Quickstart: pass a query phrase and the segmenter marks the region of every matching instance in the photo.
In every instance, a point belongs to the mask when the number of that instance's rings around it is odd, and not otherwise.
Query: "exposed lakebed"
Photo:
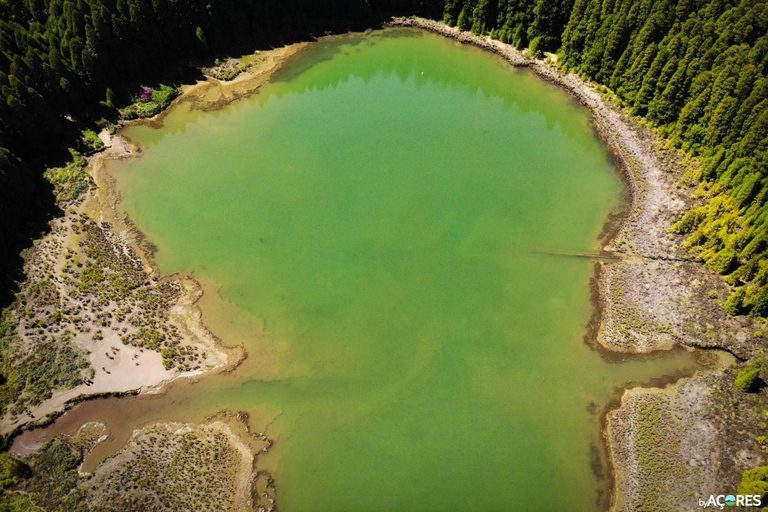
[[[415,30],[395,29],[318,41],[290,59],[259,93],[215,112],[190,111],[182,102],[163,119],[163,128],[130,127],[124,133],[145,149],[141,157],[114,165],[125,211],[158,249],[154,259],[162,274],[191,270],[210,290],[202,304],[205,323],[228,344],[243,344],[250,357],[233,372],[174,383],[163,397],[92,401],[78,408],[82,418],[88,410],[125,435],[139,424],[155,419],[196,420],[225,408],[250,412],[253,427],[277,442],[260,461],[275,477],[281,511],[436,510],[551,510],[592,511],[608,480],[600,452],[599,412],[621,386],[685,373],[700,368],[693,355],[681,350],[646,357],[606,357],[583,340],[593,311],[589,286],[594,260],[568,255],[598,252],[602,226],[624,201],[620,179],[585,110],[562,90],[481,50]]]

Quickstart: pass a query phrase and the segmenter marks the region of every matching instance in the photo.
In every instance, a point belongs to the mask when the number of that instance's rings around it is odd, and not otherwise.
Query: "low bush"
[[[82,131],[80,142],[82,153],[86,155],[90,155],[102,151],[105,147],[104,143],[99,137],[97,133],[90,129]]]
[[[746,471],[743,473],[741,482],[738,487],[738,493],[745,495],[759,495],[765,497],[768,493],[768,466],[762,466]]]
[[[124,119],[134,119],[151,117],[158,114],[167,107],[178,94],[178,89],[169,85],[161,84],[155,88],[146,87],[142,87],[132,99],[132,103],[120,111],[121,115]]]
[[[760,381],[759,380],[759,374],[764,362],[765,361],[761,358],[752,362],[739,371],[735,379],[734,384],[736,388],[744,392],[749,392],[754,391]]]

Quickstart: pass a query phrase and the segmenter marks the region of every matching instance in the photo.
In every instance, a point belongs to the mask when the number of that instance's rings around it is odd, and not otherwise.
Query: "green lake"
[[[565,254],[597,251],[603,224],[626,200],[621,180],[585,109],[563,91],[524,70],[513,69],[496,56],[429,33],[395,29],[326,39],[297,54],[256,94],[215,112],[192,111],[183,104],[164,117],[164,128],[132,127],[124,133],[145,148],[142,156],[115,170],[125,210],[158,249],[155,259],[162,274],[189,270],[219,294],[209,294],[203,304],[204,321],[227,343],[245,345],[250,357],[235,373],[204,378],[195,384],[176,383],[164,398],[140,402],[156,411],[141,418],[211,414],[223,408],[249,411],[255,427],[276,441],[260,463],[275,475],[280,511],[594,511],[609,485],[600,442],[600,411],[627,382],[646,382],[698,368],[694,356],[681,350],[652,357],[607,358],[584,340],[593,310],[589,287],[595,260]]]

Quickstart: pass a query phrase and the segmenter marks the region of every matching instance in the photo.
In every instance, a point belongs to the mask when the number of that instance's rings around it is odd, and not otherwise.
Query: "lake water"
[[[156,260],[162,274],[191,270],[212,290],[203,303],[204,319],[226,343],[242,343],[250,358],[235,373],[204,378],[198,384],[176,383],[163,399],[133,400],[119,410],[128,425],[156,417],[201,417],[224,408],[249,411],[255,426],[277,442],[260,463],[275,475],[281,511],[593,511],[608,485],[600,448],[599,412],[626,382],[645,382],[697,368],[693,356],[682,351],[651,357],[608,360],[583,340],[593,311],[589,285],[595,261],[563,254],[598,251],[602,226],[625,198],[621,182],[585,111],[567,94],[524,70],[514,70],[494,55],[421,31],[395,29],[316,42],[291,60],[259,93],[214,113],[194,112],[182,105],[164,119],[164,128],[133,127],[125,133],[146,148],[142,157],[116,170],[125,210],[158,248]]]

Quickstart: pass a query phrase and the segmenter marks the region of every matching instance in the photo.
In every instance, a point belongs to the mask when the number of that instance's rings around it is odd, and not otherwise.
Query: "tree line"
[[[610,88],[633,115],[644,116],[672,145],[699,157],[702,206],[689,211],[672,229],[688,236],[686,244],[704,261],[736,287],[726,306],[730,313],[768,317],[768,76],[768,7],[765,1],[747,0],[405,0],[0,0],[0,247],[8,248],[15,233],[22,233],[28,210],[40,199],[41,171],[36,167],[43,146],[67,143],[71,121],[93,111],[95,105],[114,103],[107,93],[134,79],[156,77],[171,64],[188,57],[219,53],[346,27],[392,15],[420,14],[542,54],[543,50],[557,53],[560,64]]]
[[[673,232],[689,235],[685,245],[736,288],[725,304],[729,313],[768,317],[768,52],[768,2],[750,0],[446,0],[442,21],[528,49],[536,56],[545,51],[555,52],[561,65],[611,89],[632,115],[643,116],[674,146],[698,157],[701,165],[697,173],[703,205],[692,210],[673,226]]]
[[[609,1],[577,0],[563,34],[560,55],[565,65],[610,88],[635,115],[645,116],[672,145],[699,157],[701,164],[696,176],[701,182],[700,195],[707,203],[686,214],[673,228],[675,232],[688,235],[686,245],[737,289],[725,304],[729,313],[768,317],[768,152],[768,3],[751,0],[732,1],[714,0],[645,1],[622,0]]]
[[[30,223],[53,203],[53,195],[42,178],[42,166],[58,155],[49,155],[51,148],[63,149],[73,144],[87,121],[101,118],[100,105],[112,107],[126,85],[140,79],[156,78],[183,59],[280,44],[333,30],[359,29],[383,16],[417,12],[428,16],[440,11],[442,1],[412,0],[0,0],[0,276],[7,277],[12,268],[21,266],[15,256],[44,226],[44,222]]]

